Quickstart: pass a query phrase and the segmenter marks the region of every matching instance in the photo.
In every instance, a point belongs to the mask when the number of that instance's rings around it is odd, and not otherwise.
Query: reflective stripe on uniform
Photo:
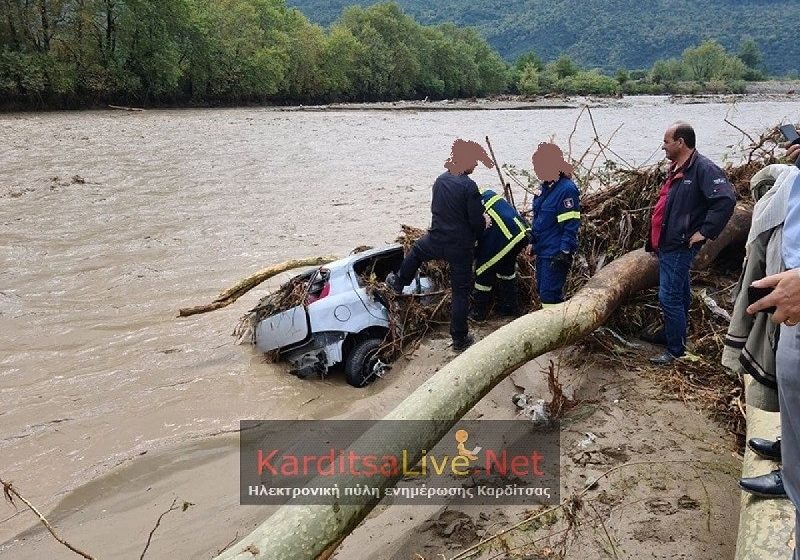
[[[511,233],[502,219],[495,210],[491,209],[487,209],[487,212],[504,235],[509,241],[512,237]]]
[[[496,277],[499,279],[504,280],[513,280],[515,279],[517,275],[516,270],[513,274],[509,275],[502,275],[498,273],[496,273]]]
[[[480,284],[476,282],[474,285],[475,289],[479,291],[487,292],[492,291],[492,286],[487,286]]]
[[[503,197],[498,194],[495,194],[494,196],[490,198],[487,202],[483,203],[487,211],[488,210],[498,201],[503,199]]]
[[[514,220],[520,230],[525,231],[529,229],[524,224],[519,218],[515,217],[514,216]]]
[[[526,232],[522,231],[517,236],[512,239],[494,256],[488,261],[476,269],[476,275],[479,275],[483,273],[492,266],[493,266],[509,253],[514,246],[526,237]]]
[[[581,215],[579,211],[571,211],[556,215],[557,219],[558,223],[560,223],[572,219],[580,219]]]

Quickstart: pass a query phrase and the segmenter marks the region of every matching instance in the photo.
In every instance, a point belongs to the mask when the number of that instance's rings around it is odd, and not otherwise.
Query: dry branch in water
[[[52,526],[42,513],[25,498],[14,488],[12,483],[0,479],[0,483],[3,487],[3,493],[6,501],[16,508],[14,498],[18,499],[26,505],[38,518],[52,536],[60,543],[76,554],[88,560],[96,560],[93,556],[77,548],[58,535]],[[154,534],[160,525],[163,518],[170,512],[180,509],[184,511],[195,504],[185,501],[179,506],[176,505],[178,501],[176,497],[173,501],[169,509],[162,513],[158,518],[154,527],[149,534],[146,544],[140,556],[139,560],[143,560],[152,540]]]
[[[259,284],[281,273],[301,267],[324,265],[339,258],[332,256],[321,256],[311,258],[287,261],[267,267],[241,280],[215,298],[211,303],[187,308],[180,309],[179,316],[184,317],[215,310],[230,305],[240,297]]]
[[[153,536],[160,525],[161,522],[164,517],[171,512],[180,509],[185,512],[187,509],[195,504],[185,501],[179,506],[176,505],[178,500],[175,497],[170,507],[159,516],[154,527],[150,532],[145,546],[142,552],[139,560],[143,560],[152,540]]]
[[[21,501],[38,517],[40,521],[54,538],[60,543],[76,554],[77,554],[88,560],[96,560],[91,555],[73,546],[57,534],[47,519],[26,499],[14,488],[12,483],[0,479],[0,483],[3,487],[3,493],[6,500],[16,508],[14,501],[15,497]]]

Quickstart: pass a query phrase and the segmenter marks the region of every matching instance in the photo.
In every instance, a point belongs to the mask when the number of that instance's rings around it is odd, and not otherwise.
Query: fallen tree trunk
[[[287,271],[302,267],[324,265],[340,258],[333,256],[324,256],[304,259],[285,261],[262,269],[252,275],[241,280],[236,284],[223,292],[210,303],[193,307],[179,309],[179,318],[212,311],[230,305],[251,289],[270,278]]]
[[[702,270],[708,268],[716,256],[726,247],[738,242],[742,243],[746,241],[749,231],[752,218],[752,207],[738,204],[733,215],[726,226],[723,232],[714,240],[708,241],[703,249],[696,257],[692,267],[696,270]]]
[[[572,343],[601,326],[618,306],[633,294],[657,284],[658,264],[655,257],[639,249],[622,256],[599,271],[568,302],[524,316],[490,334],[446,365],[397,406],[385,420],[438,420],[436,428],[423,433],[398,430],[382,449],[373,449],[373,453],[399,456],[404,449],[432,448],[464,414],[504,378],[537,356]],[[376,504],[378,500],[362,506],[342,505],[332,498],[326,505],[287,505],[282,507],[250,534],[214,560],[310,560],[330,551],[330,547],[355,527]],[[702,248],[703,262],[709,264],[724,246],[718,242]],[[745,241],[747,230],[743,234],[726,235],[727,244]],[[381,490],[395,483],[397,479],[385,478],[381,481],[371,480]],[[371,440],[368,432],[354,444],[356,448]],[[737,217],[731,229],[743,219],[744,209],[737,209]]]

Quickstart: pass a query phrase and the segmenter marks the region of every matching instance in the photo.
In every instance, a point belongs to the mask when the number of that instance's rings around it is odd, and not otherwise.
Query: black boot
[[[777,461],[781,461],[781,443],[780,438],[774,441],[760,438],[751,438],[748,442],[748,446],[758,455],[763,458]]]
[[[470,334],[466,334],[463,338],[459,339],[453,339],[452,347],[455,352],[459,353],[465,350],[474,343],[474,337]]]
[[[516,279],[498,279],[498,298],[499,302],[498,309],[499,314],[506,317],[519,317],[519,307],[517,283]]]
[[[785,498],[787,497],[782,478],[782,474],[780,469],[776,469],[769,473],[764,475],[753,477],[740,479],[739,486],[745,491],[756,496],[767,498]]]
[[[491,302],[491,292],[487,292],[475,290],[473,294],[473,305],[469,315],[472,320],[477,321],[484,321],[487,319]]]
[[[385,283],[398,295],[402,293],[404,287],[398,275],[394,272],[390,272],[385,279]]]

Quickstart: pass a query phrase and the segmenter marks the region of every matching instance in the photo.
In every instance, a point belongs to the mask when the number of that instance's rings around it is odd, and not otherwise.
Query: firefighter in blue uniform
[[[481,188],[480,191],[485,212],[491,222],[479,240],[476,252],[475,277],[473,296],[474,307],[471,317],[476,320],[484,320],[487,316],[492,300],[494,287],[497,287],[498,313],[507,316],[515,316],[519,315],[516,276],[516,257],[529,242],[529,229],[525,224],[516,209],[500,195],[489,189]]]
[[[572,168],[565,160],[559,147],[551,143],[541,143],[532,158],[535,174],[542,180],[541,191],[533,200],[533,216],[531,236],[532,250],[536,256],[536,271],[538,292],[544,308],[564,302],[563,288],[578,244],[578,232],[580,225],[580,203],[578,188],[571,179]]]

